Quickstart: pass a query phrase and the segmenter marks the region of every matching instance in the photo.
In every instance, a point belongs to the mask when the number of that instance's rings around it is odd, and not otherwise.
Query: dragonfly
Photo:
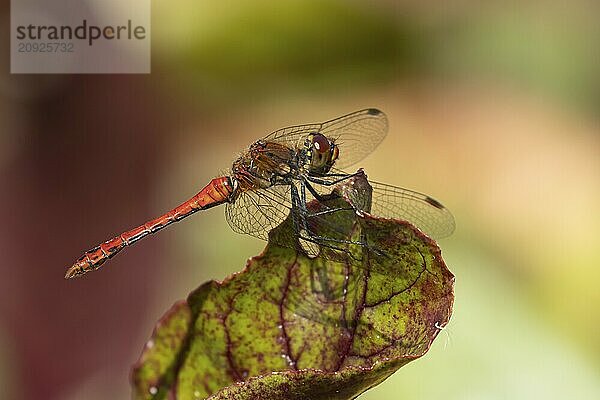
[[[311,214],[309,202],[321,199],[329,188],[355,175],[342,170],[366,158],[387,136],[388,121],[384,112],[374,108],[368,108],[320,123],[297,125],[277,130],[250,145],[233,163],[230,173],[213,179],[193,197],[160,216],[110,239],[87,251],[66,271],[65,279],[74,278],[99,268],[123,249],[152,234],[199,211],[225,204],[226,219],[234,231],[267,240],[269,232],[283,222],[288,216],[292,215],[294,236],[301,241],[315,246],[301,246],[301,250],[313,257],[318,255],[319,246],[332,247],[346,243],[358,243],[340,239],[323,237],[313,231],[308,221],[338,210],[330,209]],[[372,190],[372,199],[369,211],[356,208],[356,212],[366,212],[383,217],[408,220],[433,239],[445,238],[453,232],[455,225],[453,215],[440,202],[427,195],[407,189],[369,180]]]

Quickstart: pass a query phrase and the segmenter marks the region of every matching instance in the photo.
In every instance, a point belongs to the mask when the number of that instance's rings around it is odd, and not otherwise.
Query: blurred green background
[[[251,1],[203,2],[152,3],[152,75],[64,75],[24,76],[8,74],[8,24],[3,24],[0,42],[5,57],[0,78],[0,387],[0,399],[94,399],[129,398],[128,374],[158,318],[174,302],[208,279],[221,279],[244,266],[247,258],[260,252],[265,243],[232,233],[220,208],[209,210],[134,246],[97,273],[76,281],[62,281],[64,270],[87,248],[166,210],[193,195],[212,178],[224,172],[241,149],[263,135],[286,125],[321,121],[366,107],[377,107],[387,112],[391,129],[383,145],[361,164],[371,178],[431,194],[453,210],[457,223],[456,234],[440,242],[446,262],[456,276],[455,316],[426,356],[406,366],[360,399],[600,399],[600,46],[600,7],[593,1],[458,2],[293,0],[284,2]],[[0,6],[0,19],[9,22],[8,4]]]

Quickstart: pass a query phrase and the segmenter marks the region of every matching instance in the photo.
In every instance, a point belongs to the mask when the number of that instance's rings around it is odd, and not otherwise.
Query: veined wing
[[[429,236],[435,239],[446,237],[452,234],[455,228],[455,223],[454,218],[450,211],[438,201],[427,195],[407,189],[394,186],[378,182],[368,181],[373,188],[372,199],[371,214],[388,218],[396,218],[406,220],[412,223]]]
[[[446,237],[452,234],[455,228],[454,218],[450,211],[438,201],[430,196],[412,190],[370,180],[367,181],[372,188],[372,197],[370,214],[377,216],[406,220],[412,223],[429,236],[435,239]],[[353,174],[335,168],[331,170],[334,174],[322,178],[331,182],[339,181],[344,175],[349,177]],[[355,199],[350,199],[355,208],[366,211],[368,201],[363,200],[358,192]]]
[[[266,188],[240,193],[233,203],[227,203],[225,209],[226,218],[232,229],[236,232],[250,235],[263,240],[267,240],[274,244],[298,249],[298,245],[310,256],[318,254],[317,239],[320,233],[325,232],[337,238],[331,243],[326,240],[319,244],[329,245],[339,243],[338,239],[344,239],[347,232],[345,228],[331,221],[330,214],[343,211],[340,209],[332,209],[315,199],[311,193],[302,189],[302,186],[295,186],[295,201],[292,200],[292,191],[290,185],[276,185]],[[270,231],[277,227],[291,214],[295,212],[297,227],[292,226],[280,232],[273,238],[269,238]],[[323,196],[331,193],[332,187],[322,187]],[[319,232],[311,232],[315,226],[319,226]],[[355,213],[352,208],[346,208],[345,212]],[[305,201],[309,209],[302,205]]]
[[[364,158],[375,149],[387,134],[388,124],[386,115],[378,109],[371,108],[358,111],[321,123],[292,126],[278,130],[266,136],[263,140],[282,143],[294,148],[301,148],[310,133],[320,133],[332,140],[339,148],[339,158],[336,162],[336,167],[343,168],[353,165]]]
[[[232,229],[236,232],[250,235],[263,240],[267,240],[269,231],[278,226],[288,216],[291,209],[290,196],[290,190],[289,186],[273,186],[266,189],[242,192],[233,203],[227,203],[225,209],[225,213],[227,221]]]
[[[299,205],[292,206],[291,186],[287,185],[276,185],[268,188],[240,193],[234,203],[226,203],[225,210],[226,219],[232,229],[237,233],[247,234],[266,241],[269,240],[269,232],[280,225],[290,214],[294,210],[297,214],[298,222],[304,219],[318,223],[329,232],[342,234],[346,233],[339,227],[320,216],[312,216],[309,211],[305,211]],[[276,244],[288,247],[296,247],[298,239],[298,232],[291,228],[278,236]],[[315,200],[312,194],[305,192],[303,196],[308,203]],[[327,214],[329,208],[321,203],[320,212]],[[324,186],[323,194],[330,193],[333,188]],[[298,196],[297,202],[304,201]],[[311,235],[311,232],[303,232],[307,235]],[[302,231],[305,227],[299,227]]]

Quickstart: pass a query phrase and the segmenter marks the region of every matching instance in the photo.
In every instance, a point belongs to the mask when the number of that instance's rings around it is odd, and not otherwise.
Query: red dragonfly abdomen
[[[82,275],[89,271],[97,269],[105,262],[126,247],[151,234],[198,211],[207,209],[230,201],[234,190],[230,177],[220,177],[214,179],[196,195],[180,205],[166,213],[135,228],[125,232],[103,243],[88,251],[69,268],[65,276],[67,279]]]

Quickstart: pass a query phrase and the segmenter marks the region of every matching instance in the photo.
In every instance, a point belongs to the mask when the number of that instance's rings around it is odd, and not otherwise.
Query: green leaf
[[[245,269],[222,282],[208,281],[190,294],[186,302],[177,303],[160,321],[133,370],[132,383],[136,399],[342,399],[349,399],[380,383],[403,365],[425,354],[442,327],[447,324],[452,311],[454,277],[445,266],[438,245],[408,222],[358,214],[350,210],[325,215],[323,219],[309,221],[316,231],[327,237],[346,236],[339,239],[368,243],[368,247],[352,244],[343,244],[347,253],[324,248],[322,257],[310,259],[294,248],[291,221],[287,220],[270,233],[269,243],[262,255],[250,259]],[[332,207],[341,207],[362,202],[361,209],[369,209],[370,189],[365,176],[361,174],[336,188],[323,204]],[[317,212],[322,203],[311,202],[310,209]]]

